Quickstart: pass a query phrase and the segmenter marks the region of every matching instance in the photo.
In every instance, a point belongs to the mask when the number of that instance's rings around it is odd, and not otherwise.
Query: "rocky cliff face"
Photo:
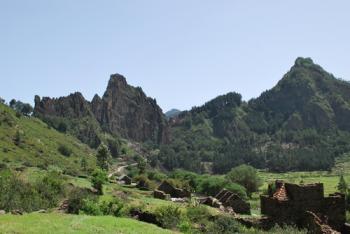
[[[125,137],[137,141],[142,141],[151,140],[160,143],[166,141],[166,121],[162,111],[154,99],[147,97],[140,87],[135,88],[128,85],[125,78],[118,74],[116,74],[111,76],[107,89],[102,98],[95,96],[91,103],[91,108],[96,118],[104,130],[111,132],[116,132]]]
[[[141,88],[136,88],[128,85],[125,78],[119,74],[115,74],[110,77],[107,89],[102,98],[96,95],[91,102],[87,101],[80,93],[75,93],[65,97],[57,98],[59,99],[45,97],[42,99],[36,95],[35,102],[34,114],[40,118],[45,120],[54,118],[62,120],[69,123],[68,128],[73,130],[74,135],[81,135],[81,128],[87,125],[90,130],[94,128],[96,133],[105,131],[113,135],[118,135],[128,139],[141,142],[150,140],[156,143],[162,143],[166,142],[168,137],[167,131],[167,122],[160,107],[159,107],[154,99],[147,97]],[[77,121],[82,126],[77,128]],[[88,141],[83,140],[86,144]]]

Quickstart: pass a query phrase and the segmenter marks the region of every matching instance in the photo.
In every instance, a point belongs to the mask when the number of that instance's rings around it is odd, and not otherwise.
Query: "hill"
[[[245,163],[250,164],[258,168],[267,168],[274,171],[305,170],[329,170],[334,164],[335,158],[349,151],[350,136],[348,120],[350,116],[350,83],[336,78],[321,67],[308,58],[298,58],[293,66],[275,87],[261,94],[261,96],[248,102],[242,101],[241,95],[237,93],[230,93],[218,97],[201,106],[180,114],[171,124],[172,141],[168,146],[164,146],[160,154],[160,160],[169,169],[180,167],[197,171],[212,171],[218,173],[222,173],[239,164]],[[179,160],[170,160],[176,156]]]
[[[4,104],[0,104],[0,157],[1,163],[13,167],[39,167],[45,169],[50,167],[54,167],[62,170],[68,174],[76,175],[85,173],[81,165],[81,160],[85,159],[87,164],[86,167],[89,168],[95,167],[95,151],[91,149],[86,145],[82,143],[74,137],[67,134],[60,133],[37,118],[24,116],[19,114]]]
[[[165,113],[165,115],[167,118],[168,119],[176,117],[181,113],[181,111],[177,109],[172,109],[170,110]]]

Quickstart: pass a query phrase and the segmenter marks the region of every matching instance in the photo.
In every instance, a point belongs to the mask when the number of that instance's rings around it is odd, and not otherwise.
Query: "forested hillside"
[[[181,113],[179,117],[171,119],[171,144],[162,146],[158,161],[170,169],[180,167],[197,172],[210,171],[217,173],[223,173],[228,171],[233,167],[243,163],[250,164],[258,168],[267,168],[273,171],[308,170],[328,170],[333,166],[335,158],[350,150],[350,87],[350,83],[336,78],[321,67],[308,58],[298,58],[293,66],[278,83],[275,87],[261,94],[261,96],[244,103],[240,94],[236,93],[230,93],[218,97],[199,107],[195,107],[190,111]]]

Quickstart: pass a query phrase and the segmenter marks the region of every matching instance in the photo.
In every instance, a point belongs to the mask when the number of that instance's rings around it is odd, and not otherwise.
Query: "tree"
[[[99,195],[103,195],[103,186],[107,181],[108,180],[106,172],[102,170],[98,169],[96,169],[92,175],[91,181],[92,185],[92,187],[96,189]]]
[[[85,158],[82,158],[81,161],[81,167],[85,172],[87,169],[87,162]]]
[[[5,104],[5,100],[4,99],[0,97],[0,102],[1,104]]]
[[[344,194],[346,194],[348,189],[347,184],[345,180],[343,175],[341,175],[339,181],[338,185],[337,187],[340,192]]]
[[[97,152],[97,166],[101,168],[103,170],[108,170],[109,166],[109,162],[110,158],[111,158],[110,153],[106,145],[102,144],[101,144],[98,149]]]
[[[20,111],[23,115],[27,116],[31,116],[30,115],[33,111],[33,107],[29,104],[23,104],[23,105]]]
[[[15,104],[16,104],[16,100],[14,99],[13,99],[9,102],[9,106],[12,108],[14,108]]]
[[[242,165],[239,166],[232,169],[227,175],[227,179],[232,182],[237,183],[241,185],[246,188],[248,197],[251,197],[252,193],[258,191],[259,188],[261,184],[261,180],[258,176],[256,169],[248,165]]]
[[[143,157],[139,156],[138,155],[137,162],[137,166],[139,170],[139,173],[142,174],[145,172],[147,163],[146,162],[146,161]]]

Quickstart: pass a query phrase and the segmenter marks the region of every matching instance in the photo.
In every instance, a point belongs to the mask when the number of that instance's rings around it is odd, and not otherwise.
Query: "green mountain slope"
[[[95,163],[95,152],[87,146],[75,138],[69,135],[60,133],[38,119],[33,117],[20,116],[13,110],[6,105],[0,104],[0,162],[4,163],[12,167],[29,166],[34,166],[46,169],[50,167],[57,167],[69,174],[76,175],[84,173],[81,164],[81,160],[85,159],[87,163],[87,168],[92,167]]]
[[[241,101],[241,94],[231,93],[220,96],[200,107],[195,107],[190,111],[181,113],[179,117],[173,121],[171,129],[172,141],[170,145],[163,147],[160,156],[160,160],[169,169],[183,167],[190,170],[201,171],[210,169],[217,173],[227,172],[231,167],[244,163],[260,168],[267,168],[274,171],[303,170],[329,170],[334,164],[335,158],[350,150],[350,130],[349,126],[350,112],[350,83],[336,78],[331,74],[325,71],[310,59],[298,58],[292,68],[278,83],[274,88],[265,92],[259,97],[248,102]],[[172,160],[175,156],[179,160]]]

